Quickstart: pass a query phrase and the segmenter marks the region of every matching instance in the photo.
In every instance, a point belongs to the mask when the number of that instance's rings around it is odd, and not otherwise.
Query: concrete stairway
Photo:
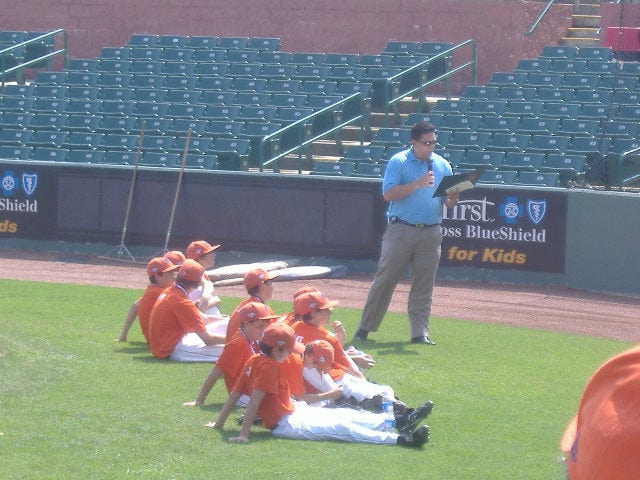
[[[600,46],[600,30],[601,26],[600,5],[600,0],[576,0],[573,7],[572,23],[572,27],[568,28],[566,35],[560,39],[560,45],[571,45],[579,47]]]

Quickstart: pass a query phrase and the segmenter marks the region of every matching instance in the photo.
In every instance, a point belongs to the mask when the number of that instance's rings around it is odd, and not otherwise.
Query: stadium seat
[[[30,159],[34,160],[45,161],[62,162],[66,161],[66,158],[68,153],[68,149],[45,147],[35,147]]]
[[[386,150],[385,146],[381,145],[353,145],[347,147],[344,154],[343,159],[357,164],[362,162],[367,163],[376,163],[385,160]]]
[[[215,76],[219,77],[224,76],[228,74],[230,68],[230,64],[225,62],[218,61],[210,62],[203,62],[197,61],[195,74],[201,77],[204,76]]]
[[[463,160],[455,166],[459,168],[474,168],[485,167],[488,169],[496,169],[501,165],[505,158],[505,153],[500,151],[490,151],[468,150]]]
[[[446,114],[440,113],[432,113],[412,112],[408,114],[403,123],[403,127],[411,128],[413,125],[419,121],[424,121],[430,123],[436,127],[440,126],[444,120]]]
[[[541,117],[554,118],[577,118],[579,114],[580,106],[579,104],[570,103],[562,102],[546,102],[543,111],[540,115]]]
[[[598,151],[604,153],[608,151],[611,139],[609,138],[604,138],[600,135],[596,137],[584,136],[579,136],[573,137],[565,149],[564,149],[559,153],[564,153],[568,155],[585,155],[590,152]]]
[[[99,60],[99,64],[97,72],[101,74],[99,78],[99,83],[102,83],[102,74],[109,73],[128,73],[132,65],[132,61],[127,59],[113,58],[103,58]]]
[[[246,105],[265,106],[270,104],[270,94],[265,92],[236,92],[234,103],[240,105]]]
[[[471,102],[469,99],[450,100],[444,99],[439,99],[433,107],[432,112],[435,113],[446,113],[450,114],[454,113],[458,114],[462,114],[466,113],[469,109]]]
[[[229,50],[227,53],[227,61],[231,63],[254,63],[258,61],[258,50]]]
[[[464,88],[462,97],[468,99],[478,99],[493,100],[497,99],[500,89],[498,86],[485,86],[469,85]]]
[[[137,101],[134,105],[131,113],[138,117],[166,117],[168,113],[170,105],[168,102],[142,101]]]
[[[536,100],[544,102],[550,101],[557,102],[565,101],[566,102],[571,102],[573,99],[576,91],[572,88],[545,87],[541,87],[537,89]]]
[[[309,173],[312,175],[337,176],[348,176],[352,175],[355,169],[355,163],[347,161],[340,161],[336,162],[328,161],[316,161],[314,164],[314,169]]]
[[[66,88],[66,98],[72,99],[97,100],[99,96],[100,90],[97,86],[70,86]]]
[[[186,46],[191,48],[198,49],[213,49],[218,45],[219,39],[217,36],[189,36],[187,40]]]
[[[88,150],[78,149],[72,149],[68,151],[66,157],[66,161],[74,163],[82,163],[99,164],[104,163],[104,159],[105,151],[86,149]]]
[[[527,72],[494,72],[492,75],[488,85],[507,86],[526,86],[527,76]]]
[[[610,145],[610,149],[612,152],[622,154],[626,152],[640,148],[640,139],[633,139],[622,137],[615,137]]]
[[[29,96],[44,98],[49,98],[62,99],[66,98],[67,94],[68,86],[64,85],[42,85],[34,84]]]
[[[155,135],[147,135],[146,132],[142,139],[141,148],[146,152],[150,151],[161,152],[168,152],[172,149],[175,138],[171,136]]]
[[[30,126],[35,116],[41,115],[44,117],[40,124],[46,127],[52,125],[49,121],[49,115],[43,114],[36,114],[20,112],[7,111],[9,112],[0,113],[0,130],[4,128],[26,128]],[[58,118],[54,115],[54,119]],[[52,129],[56,129],[54,126]]]
[[[600,89],[616,90],[625,91],[627,90],[632,92],[637,90],[639,82],[638,77],[632,76],[625,76],[610,74],[605,74],[600,76],[600,81],[598,87]]]
[[[68,134],[66,132],[46,130],[42,130],[38,131],[34,131],[29,140],[28,145],[35,147],[46,147],[55,148],[59,147],[63,145]]]
[[[444,158],[454,167],[455,167],[462,163],[464,160],[466,153],[464,150],[450,149],[448,148],[444,150],[436,150],[436,152]]]
[[[629,138],[638,138],[640,135],[640,125],[637,120],[635,121],[612,120],[602,123],[602,130],[606,136],[621,136]]]
[[[98,98],[103,101],[113,101],[128,102],[133,99],[134,88],[105,87],[99,89]]]
[[[251,146],[249,139],[229,138],[216,138],[209,152],[217,155],[219,169],[237,171],[248,169],[249,155]]]
[[[566,151],[569,144],[570,138],[561,136],[539,134],[541,135],[533,135],[527,147],[527,152],[547,153],[561,153]]]
[[[233,36],[222,36],[224,37],[219,37],[217,47],[229,50],[234,49],[244,50],[249,44],[249,37]]]
[[[615,62],[602,60],[587,60],[586,65],[584,72],[585,73],[600,75],[605,74],[614,74],[618,70],[618,66]],[[602,83],[599,84],[602,85]]]
[[[484,131],[492,133],[504,133],[515,132],[520,122],[520,118],[518,117],[486,115],[482,117],[482,122],[477,131]]]
[[[554,118],[546,118],[526,117],[521,119],[516,132],[520,134],[534,135],[543,134],[547,135],[555,133],[559,127],[560,123],[560,119]]]
[[[166,75],[183,75],[190,76],[195,75],[196,63],[191,62],[179,61],[168,61],[163,63],[157,68],[152,73],[160,73]],[[133,68],[136,65],[132,65]]]
[[[265,78],[269,80],[278,78],[288,80],[294,79],[292,78],[296,76],[297,70],[297,64],[263,64],[258,78]]]
[[[561,83],[562,86],[575,89],[579,88],[594,89],[598,88],[600,77],[595,74],[576,74],[569,73],[565,74]]]
[[[575,102],[583,105],[587,103],[610,104],[612,97],[612,92],[608,90],[577,89],[575,92],[574,101]]]
[[[482,121],[482,115],[474,115],[470,113],[467,115],[457,115],[453,114],[444,116],[439,126],[441,128],[453,131],[458,130],[474,131],[478,130]]]
[[[636,91],[624,90],[615,90],[614,93],[613,103],[620,105],[638,105],[640,102],[640,92]]]
[[[407,55],[413,55],[417,52],[420,47],[420,42],[405,41],[391,40],[386,44],[382,53],[390,55],[402,54]]]
[[[32,155],[33,147],[29,146],[22,146],[0,145],[0,159],[29,160]]]
[[[3,127],[5,128],[30,128],[37,131],[56,131],[64,128],[67,118],[64,114],[52,113],[43,113],[27,114],[16,112],[5,112],[4,117],[11,114],[21,116],[25,116],[24,123],[18,121],[12,125],[10,124]],[[13,117],[17,120],[21,117]]]
[[[449,148],[468,150],[482,150],[491,142],[491,134],[488,132],[478,132],[454,131],[448,144]]]
[[[33,134],[33,130],[27,130],[19,128],[6,128],[1,130],[0,131],[0,145],[13,145],[15,146],[28,145],[31,137]]]
[[[515,183],[517,175],[517,171],[485,170],[480,176],[477,181],[478,183],[483,184],[504,184],[511,185]]]
[[[323,62],[324,64],[329,65],[343,67],[351,66],[352,67],[357,65],[359,60],[359,55],[355,53],[338,53],[330,52],[325,55]]]
[[[508,170],[521,172],[522,171],[537,171],[544,165],[545,159],[545,155],[541,153],[508,152],[504,161],[499,167],[500,170]]]
[[[97,113],[100,107],[101,102],[96,100],[76,99],[67,99],[65,110],[64,110],[67,115],[93,115]]]
[[[106,133],[100,149],[108,151],[117,150],[135,151],[137,147],[139,136],[132,134]]]
[[[272,65],[276,64],[280,64],[282,65],[291,63],[292,54],[289,52],[285,52],[277,50],[272,51],[268,50],[262,50],[264,51],[259,51],[257,61],[263,64],[263,65],[268,64]]]
[[[179,35],[160,35],[155,45],[164,48],[182,48],[186,47],[188,38],[187,36]]]
[[[67,113],[62,120],[60,124],[63,125],[64,130],[71,132],[83,132],[88,133],[97,131],[98,128],[104,117],[93,114],[75,114]]]
[[[549,72],[547,73],[531,72],[527,74],[525,85],[538,88],[545,87],[554,87],[560,85],[563,79],[563,75],[559,73],[553,73]]]
[[[233,80],[230,89],[240,92],[265,92],[267,84],[267,80],[263,78],[254,78],[240,77]]]
[[[96,126],[96,130],[103,133],[122,134],[128,134],[132,132],[137,132],[136,121],[134,117],[131,117],[119,115],[108,115],[100,118],[99,124]]]
[[[65,112],[67,103],[65,99],[48,98],[36,98],[35,101],[31,107],[31,112],[36,113],[61,113]]]
[[[258,122],[271,121],[276,112],[276,107],[271,105],[242,105],[240,111],[235,120],[246,122]]]
[[[505,133],[501,132],[497,132],[492,135],[491,141],[484,147],[487,150],[507,152],[516,152],[525,150],[530,141],[530,135],[526,134],[518,134],[510,132]]]
[[[137,88],[144,88],[155,89],[162,88],[164,84],[164,77],[161,75],[155,75],[137,74],[132,76],[130,86]]]
[[[386,164],[359,163],[356,167],[351,176],[357,177],[372,178],[383,178],[386,168]]]
[[[523,171],[518,174],[517,184],[521,185],[541,187],[560,187],[560,175],[556,172],[537,172]]]
[[[35,83],[39,85],[61,85],[65,84],[67,72],[57,72],[45,71],[41,71],[36,74]]]
[[[136,102],[163,102],[168,91],[164,89],[154,88],[135,88],[133,92],[132,100]]]
[[[170,117],[175,119],[179,118],[194,119],[200,118],[204,111],[207,105],[201,104],[179,103],[170,103],[170,104],[167,114]]]
[[[228,67],[227,58],[227,51],[222,49],[199,49],[195,50],[194,54],[191,60],[197,64],[203,63],[208,65],[209,67],[214,64],[219,63],[223,63],[225,66],[225,72]]]
[[[95,149],[100,147],[104,139],[104,134],[100,133],[75,131],[68,134],[63,142],[62,146],[69,149]]]
[[[135,165],[138,154],[134,151],[116,150],[109,150],[105,152],[102,162],[105,164],[116,165]]]
[[[377,145],[384,145],[385,147],[394,146],[402,147],[408,145],[410,140],[410,129],[406,128],[380,128],[375,134],[371,142]]]
[[[616,119],[624,121],[632,121],[636,120],[640,118],[640,105],[620,105],[617,110]]]
[[[572,59],[551,59],[551,65],[549,69],[550,72],[569,73],[580,73],[584,72],[587,66],[586,60],[572,58]]]
[[[204,136],[216,138],[221,137],[236,137],[242,130],[244,123],[231,120],[210,120],[205,131],[201,133]]]
[[[587,104],[583,104],[580,108],[579,118],[586,119],[590,119],[599,120],[603,118],[607,118],[611,112],[616,112],[615,106],[613,105]]]
[[[185,162],[185,168],[208,170],[214,170],[218,169],[218,158],[216,154],[211,153],[201,154],[187,154]]]
[[[248,42],[246,46],[247,49],[262,51],[280,51],[281,42],[280,38],[274,37],[251,37]]]
[[[514,116],[519,118],[532,117],[536,118],[543,112],[544,106],[543,102],[520,100],[513,100],[507,102],[505,110],[501,114],[505,116]]]
[[[183,47],[166,47],[162,49],[161,60],[168,62],[192,62],[195,55],[196,50],[191,48]]]
[[[302,119],[303,118],[312,114],[314,109],[310,108],[281,107],[278,107],[276,112],[272,119],[272,120],[282,124],[284,126]]]
[[[551,63],[551,59],[538,58],[540,59],[520,59],[517,64],[514,71],[519,72],[536,72],[545,73],[550,71]]]
[[[531,101],[536,100],[537,96],[537,89],[534,87],[519,86],[511,85],[503,85],[499,87],[499,92],[496,99],[507,100],[507,101],[518,100]]]
[[[574,57],[587,60],[601,60],[608,61],[613,58],[613,52],[611,48],[607,47],[580,47]]]
[[[130,51],[129,58],[131,60],[148,60],[159,61],[162,55],[162,48],[149,47],[139,46],[141,47],[133,46]]]
[[[168,77],[165,81],[165,86],[169,88],[163,100],[173,104],[177,103],[198,104],[201,96],[202,92],[198,90],[194,90],[196,79],[193,77],[184,77],[193,80],[194,86],[184,89],[180,88],[172,89],[167,84],[168,78],[178,78],[176,77]]]
[[[554,59],[552,58],[569,59],[575,57],[577,53],[578,48],[574,46],[544,46],[539,58],[547,58]]]
[[[213,140],[207,137],[190,136],[188,146],[187,143],[186,131],[182,131],[174,140],[170,151],[176,153],[183,153],[186,147],[188,153],[203,154],[209,151]]]
[[[585,119],[563,118],[556,134],[560,135],[573,137],[578,136],[592,136],[596,135],[600,127],[600,123],[598,120],[590,119]]]
[[[103,88],[108,87],[123,88],[131,86],[133,76],[132,74],[116,72],[110,73],[104,73],[100,73],[97,85]]]
[[[193,135],[200,135],[207,130],[208,123],[206,119],[178,118],[176,118],[171,121],[171,125],[167,128],[166,133],[167,135],[171,135],[179,137],[186,134],[190,129]]]
[[[159,35],[137,34],[132,34],[127,44],[127,45],[132,46],[153,47],[158,43],[159,39]]]
[[[96,86],[100,77],[98,72],[72,71],[68,71],[66,76],[65,83],[66,85],[87,86]]]
[[[181,165],[180,156],[178,153],[166,153],[155,151],[144,151],[140,160],[139,164],[143,166],[161,167],[168,168],[179,166]]]
[[[559,174],[561,186],[567,186],[569,181],[576,181],[584,174],[586,167],[586,157],[582,155],[571,155],[551,154],[547,156],[545,164],[540,168],[540,172],[554,172]]]
[[[204,111],[201,115],[201,118],[206,119],[219,120],[223,120],[232,121],[236,119],[242,107],[239,105],[213,105],[209,104],[211,105],[207,105]]]

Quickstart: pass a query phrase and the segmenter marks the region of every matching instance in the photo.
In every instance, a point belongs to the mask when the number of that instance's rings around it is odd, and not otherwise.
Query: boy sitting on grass
[[[242,374],[244,365],[249,358],[259,351],[258,345],[266,327],[278,317],[272,313],[270,308],[265,304],[257,302],[249,302],[238,309],[236,315],[240,322],[240,328],[230,341],[226,343],[218,360],[204,381],[197,397],[196,401],[184,403],[183,406],[202,406],[209,393],[220,377],[224,378],[226,389],[230,393]],[[238,402],[240,406],[246,406],[249,398],[243,395]]]
[[[136,317],[138,317],[140,325],[143,335],[148,344],[149,338],[149,324],[151,311],[157,299],[164,289],[174,284],[177,269],[180,265],[174,264],[168,257],[156,257],[149,261],[146,269],[150,284],[146,288],[143,294],[137,301],[133,303],[129,311],[120,335],[116,341],[123,342],[127,340],[128,333]]]
[[[287,378],[280,367],[291,353],[303,353],[305,346],[295,341],[295,331],[282,322],[275,322],[266,328],[260,346],[260,352],[250,358],[245,367],[243,374],[226,401],[220,412],[217,420],[208,426],[221,430],[240,396],[246,393],[251,397],[242,422],[240,434],[229,439],[230,443],[249,443],[251,427],[256,417],[260,417],[264,426],[272,431],[274,436],[293,439],[326,440],[421,447],[429,440],[429,429],[427,425],[417,428],[413,433],[403,434],[385,430],[385,416],[369,412],[342,408],[331,409],[309,406],[303,402],[292,402]]]

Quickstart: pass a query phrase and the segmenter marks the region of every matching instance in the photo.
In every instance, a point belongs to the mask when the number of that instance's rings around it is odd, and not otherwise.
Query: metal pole
[[[144,119],[141,126],[134,166],[132,174],[128,199],[122,231],[120,244],[103,256],[99,257],[100,258],[120,260],[125,253],[130,258],[133,263],[136,263],[135,257],[131,253],[124,243],[126,235],[135,186],[139,162],[141,157],[142,144],[144,136],[145,122]],[[111,256],[115,253],[116,257]]]
[[[170,216],[169,224],[162,253],[163,254],[168,251],[168,246],[172,230],[173,223],[178,200],[187,157],[190,142],[191,134],[191,128],[187,132],[187,136],[181,162],[181,167],[175,192],[173,204]]]

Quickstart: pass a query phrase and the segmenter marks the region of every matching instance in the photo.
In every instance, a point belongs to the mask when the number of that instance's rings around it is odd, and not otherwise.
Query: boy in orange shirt
[[[251,427],[256,417],[260,417],[264,426],[272,431],[274,436],[293,439],[326,440],[421,447],[428,441],[429,428],[423,425],[410,434],[401,434],[385,431],[385,419],[383,415],[350,409],[329,409],[309,406],[303,402],[292,403],[288,380],[280,367],[291,353],[302,353],[305,347],[296,341],[294,331],[287,325],[281,322],[275,322],[266,328],[260,345],[261,353],[252,356],[246,364],[244,372],[222,408],[217,419],[211,426],[217,429],[222,429],[238,398],[243,394],[248,394],[250,398],[243,420],[239,436],[231,437],[228,441],[236,443],[248,443]]]
[[[270,308],[262,303],[256,302],[249,302],[237,310],[237,317],[242,325],[230,341],[226,343],[220,357],[206,378],[195,401],[184,403],[183,406],[202,406],[207,396],[221,375],[224,379],[227,392],[231,392],[242,373],[245,363],[251,356],[259,351],[258,344],[266,327],[279,316],[272,313]],[[239,400],[240,406],[245,406],[248,402],[248,396]]]
[[[193,302],[189,298],[189,294],[200,285],[204,271],[204,267],[195,261],[188,258],[180,267],[174,285],[168,288],[160,295],[153,308],[151,313],[149,333],[149,346],[153,355],[158,358],[170,358],[181,361],[190,361],[209,362],[217,360],[222,350],[225,338],[223,334],[212,333],[215,324],[205,325],[200,312]]]
[[[226,340],[230,341],[238,330],[241,324],[241,320],[238,315],[238,311],[246,304],[252,302],[258,302],[263,304],[272,299],[274,289],[272,280],[278,276],[259,268],[250,270],[244,276],[243,283],[250,297],[239,303],[230,316],[226,334]]]
[[[145,339],[148,344],[148,335],[150,315],[155,302],[165,288],[173,285],[179,265],[174,264],[168,257],[156,257],[149,261],[146,269],[150,284],[146,288],[144,293],[137,301],[132,304],[124,324],[120,335],[116,341],[122,342],[127,340],[128,333],[136,317],[139,317],[140,326]]]

